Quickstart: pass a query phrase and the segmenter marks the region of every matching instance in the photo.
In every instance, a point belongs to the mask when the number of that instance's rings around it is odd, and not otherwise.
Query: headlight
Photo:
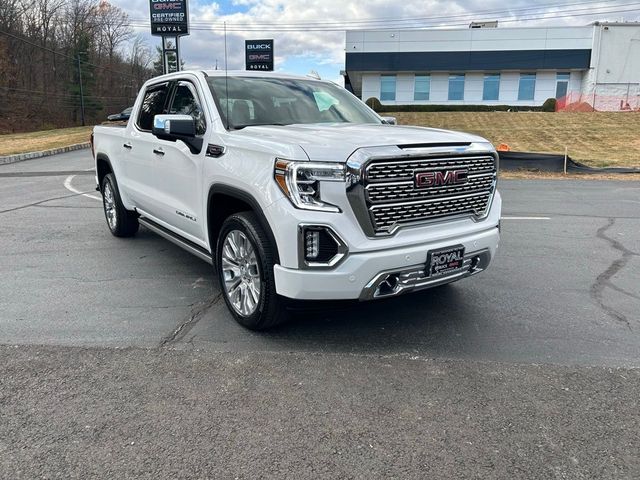
[[[300,162],[276,159],[274,177],[277,183],[285,195],[290,199],[294,206],[301,209],[330,212],[341,212],[337,206],[322,201],[320,193],[321,187],[320,183],[325,181],[338,182],[345,182],[345,164],[334,163]]]

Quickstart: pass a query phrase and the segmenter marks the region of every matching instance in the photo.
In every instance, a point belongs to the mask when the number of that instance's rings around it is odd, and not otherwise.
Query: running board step
[[[138,222],[150,230],[161,236],[199,258],[212,265],[213,263],[211,254],[201,247],[169,230],[161,225],[160,225],[145,217],[139,217]]]

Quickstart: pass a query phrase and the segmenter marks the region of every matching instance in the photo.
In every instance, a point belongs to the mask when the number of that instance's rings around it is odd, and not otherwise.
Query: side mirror
[[[397,123],[396,117],[388,116],[383,116],[385,117],[381,117],[384,124],[394,125],[398,124]]]
[[[159,138],[162,138],[168,140],[174,140],[179,136],[195,137],[195,121],[190,115],[169,115],[155,115],[154,118],[152,133]]]
[[[187,145],[193,154],[198,154],[202,149],[203,142],[202,138],[196,137],[196,129],[194,119],[188,115],[170,114],[154,116],[152,131],[153,135],[162,140],[173,141],[181,140]]]

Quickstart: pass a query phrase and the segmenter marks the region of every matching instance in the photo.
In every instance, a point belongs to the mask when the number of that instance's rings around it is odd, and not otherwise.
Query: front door
[[[155,138],[150,153],[155,164],[153,180],[154,206],[150,213],[188,239],[202,245],[205,245],[204,214],[201,200],[203,193],[202,171],[206,148],[195,154],[190,151],[186,144],[181,141],[173,142],[159,139]],[[180,81],[175,84],[169,104],[168,113],[193,116],[195,123],[197,136],[203,136],[208,126],[196,86],[188,81]]]

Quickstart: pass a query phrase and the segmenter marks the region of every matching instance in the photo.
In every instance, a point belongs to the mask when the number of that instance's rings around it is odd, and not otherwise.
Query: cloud
[[[505,2],[501,0],[427,0],[419,2],[399,2],[395,0],[369,0],[367,2],[344,0],[231,0],[224,2],[207,2],[203,0],[191,0],[189,5],[192,34],[181,39],[181,55],[188,68],[213,68],[217,62],[220,69],[224,63],[224,38],[221,22],[227,22],[227,53],[229,69],[244,69],[244,39],[274,38],[276,68],[285,68],[297,73],[306,73],[313,69],[327,74],[332,78],[337,78],[344,63],[345,31],[316,31],[309,28],[309,24],[335,27],[340,22],[359,28],[366,26],[388,26],[392,20],[406,19],[393,25],[420,25],[410,19],[430,17],[429,24],[465,26],[471,19],[483,20],[497,19],[503,22],[515,17],[526,15],[540,17],[545,13],[544,17],[530,21],[525,25],[584,25],[594,20],[613,17],[604,14],[584,15],[591,8],[611,6],[611,2],[577,4],[575,0],[566,2],[574,5],[575,16],[558,16],[556,8],[540,8],[553,0],[540,1],[520,0]],[[148,35],[149,0],[110,0],[128,14],[133,23],[137,25],[136,32],[144,33],[151,45],[160,45],[160,38]],[[637,11],[617,14],[635,18],[640,18]],[[295,31],[273,31],[268,28],[283,29],[290,25]],[[506,26],[515,26],[523,24],[502,23]],[[494,18],[491,12],[502,12]],[[566,15],[567,7],[560,10]]]

